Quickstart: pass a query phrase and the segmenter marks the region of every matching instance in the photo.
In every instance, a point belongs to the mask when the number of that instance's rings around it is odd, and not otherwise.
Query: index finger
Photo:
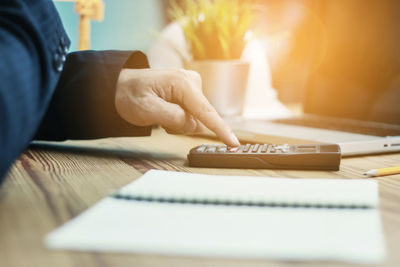
[[[201,91],[196,90],[191,86],[185,90],[184,90],[181,98],[182,104],[186,110],[190,113],[197,119],[201,121],[206,127],[215,132],[218,137],[226,144],[233,147],[236,147],[240,145],[239,141],[230,128],[223,120],[216,111],[215,109],[208,101]]]

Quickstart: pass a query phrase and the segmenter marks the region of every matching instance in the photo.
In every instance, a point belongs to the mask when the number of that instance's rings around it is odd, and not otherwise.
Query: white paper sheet
[[[378,206],[378,193],[376,180],[358,179],[301,179],[279,178],[244,176],[226,176],[198,174],[155,170],[151,170],[136,181],[124,187],[120,191],[121,194],[147,197],[160,197],[181,199],[214,200],[220,200],[265,202],[267,203],[271,202],[291,204],[301,204],[305,203],[312,204],[355,205],[374,207]]]
[[[379,213],[375,207],[377,203],[377,183],[371,180],[357,180],[281,179],[287,188],[281,187],[280,179],[260,177],[229,177],[194,175],[173,172],[151,171],[135,182],[123,188],[120,192],[129,193],[149,191],[156,197],[160,194],[173,194],[204,192],[214,196],[223,188],[227,195],[236,195],[245,199],[251,191],[260,197],[265,189],[265,197],[271,193],[278,195],[274,190],[280,191],[283,199],[292,194],[306,194],[310,188],[304,185],[313,183],[321,198],[324,190],[326,195],[333,195],[325,200],[353,203],[359,201],[371,204],[371,208],[359,209],[292,208],[236,206],[148,202],[119,199],[109,197],[101,201],[84,213],[48,235],[45,240],[49,248],[58,249],[165,254],[192,256],[234,258],[300,260],[336,260],[361,263],[379,263],[384,259],[385,253]],[[292,196],[292,199],[313,199],[304,196]],[[356,198],[350,197],[350,190],[355,190]],[[334,195],[338,196],[341,189],[343,194],[335,199]],[[358,195],[357,190],[364,193]],[[240,184],[244,190],[239,190]]]

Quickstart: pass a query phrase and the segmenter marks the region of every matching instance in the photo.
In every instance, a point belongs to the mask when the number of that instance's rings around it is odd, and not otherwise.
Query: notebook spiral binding
[[[267,207],[286,208],[295,208],[330,209],[369,209],[374,208],[368,205],[354,204],[334,204],[298,202],[289,202],[267,201],[243,201],[212,199],[198,199],[194,198],[190,199],[181,198],[165,197],[155,197],[139,195],[132,195],[122,194],[118,192],[110,195],[115,199],[135,201],[150,202],[166,203],[175,204],[191,204],[206,205],[241,206]]]

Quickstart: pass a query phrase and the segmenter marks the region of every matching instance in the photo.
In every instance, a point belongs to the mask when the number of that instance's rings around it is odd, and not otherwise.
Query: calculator
[[[196,167],[223,168],[240,168],[273,169],[293,169],[316,170],[339,170],[341,158],[340,147],[336,144],[302,144],[298,145],[280,144],[248,144],[233,148],[219,144],[203,144],[191,149],[188,155],[189,166]]]

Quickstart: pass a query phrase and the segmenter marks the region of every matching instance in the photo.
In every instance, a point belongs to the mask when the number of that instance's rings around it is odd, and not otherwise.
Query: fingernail
[[[239,148],[240,147],[231,147],[227,150],[230,152],[237,152]]]
[[[234,143],[234,146],[239,146],[240,144],[239,140],[238,139],[234,133],[232,131],[230,138],[233,145]]]

